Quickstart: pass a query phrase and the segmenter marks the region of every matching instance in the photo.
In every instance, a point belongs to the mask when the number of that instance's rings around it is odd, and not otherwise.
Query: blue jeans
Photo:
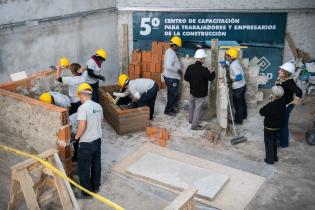
[[[97,139],[92,142],[88,143],[89,142],[79,142],[78,153],[77,152],[78,169],[78,173],[80,181],[80,184],[87,189],[94,192],[98,191],[99,189],[101,177],[101,139]],[[88,194],[82,191],[83,196],[84,195],[88,195]]]
[[[279,138],[280,146],[284,148],[289,146],[289,130],[288,126],[289,124],[289,120],[290,114],[294,107],[294,105],[293,104],[289,104],[286,108],[285,114],[284,125],[280,130],[279,134]]]
[[[140,98],[137,102],[137,107],[149,106],[150,110],[150,119],[152,119],[153,118],[155,102],[156,100],[158,90],[158,86],[155,82],[154,85],[154,86],[146,92],[142,94]]]
[[[177,104],[178,90],[179,85],[179,81],[178,79],[168,78],[164,76],[165,83],[167,87],[167,102],[164,113],[167,113],[174,112],[174,109]]]
[[[243,119],[246,119],[247,117],[247,108],[245,96],[246,90],[246,85],[242,87],[237,89],[233,89],[233,102],[235,109],[235,119],[234,117],[235,122],[237,122],[242,123]]]

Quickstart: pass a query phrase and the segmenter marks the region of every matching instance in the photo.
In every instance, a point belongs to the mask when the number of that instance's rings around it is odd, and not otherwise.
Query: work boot
[[[197,125],[199,126],[193,126],[192,125],[191,130],[203,130],[204,129],[203,126]]]
[[[164,114],[172,117],[176,116],[176,113],[174,112],[164,112]]]

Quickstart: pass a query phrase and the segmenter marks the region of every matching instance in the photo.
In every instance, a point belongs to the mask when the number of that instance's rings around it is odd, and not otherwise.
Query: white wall
[[[69,58],[71,62],[78,62],[83,66],[92,54],[93,55],[98,48],[104,48],[107,52],[108,56],[106,61],[103,65],[103,70],[102,74],[106,77],[106,84],[111,84],[115,82],[120,70],[117,46],[117,15],[116,11],[109,11],[85,16],[41,23],[39,25],[15,27],[11,29],[0,30],[0,82],[11,80],[8,74],[20,71],[25,71],[29,74],[35,72],[46,69],[51,65],[56,64],[56,62],[61,56],[65,56]],[[89,4],[80,0],[76,6],[75,1],[70,1],[74,10],[83,9],[78,6],[89,6],[89,9],[96,9],[102,1],[95,1],[99,4]],[[38,7],[49,6],[48,1],[43,1],[43,5],[37,1]],[[59,9],[56,5],[50,5],[49,10],[54,10],[54,6]],[[21,19],[23,15],[19,13],[15,20]],[[63,12],[71,13],[74,11],[68,10]],[[16,5],[18,11],[21,7]],[[34,4],[35,0],[29,0]],[[13,4],[20,1],[13,1]],[[107,3],[101,6],[108,6]],[[34,18],[29,16],[28,14],[27,18]],[[24,0],[22,5],[26,4]],[[36,17],[43,17],[39,16],[35,14]],[[66,3],[62,5],[70,5]],[[1,4],[1,9],[4,4]]]

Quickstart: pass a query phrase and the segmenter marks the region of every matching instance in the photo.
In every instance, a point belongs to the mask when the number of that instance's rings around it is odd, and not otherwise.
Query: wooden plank
[[[15,172],[19,180],[26,202],[28,209],[40,210],[35,193],[33,187],[33,181],[28,172],[27,169],[24,169],[20,171]]]
[[[21,190],[21,188],[19,182],[12,177],[11,182],[10,198],[9,199],[7,210],[11,210],[16,209],[16,208],[19,204],[22,199],[22,194],[20,190]]]
[[[39,195],[38,201],[41,208],[42,208],[50,203],[55,200],[58,196],[57,190],[55,189],[51,189],[49,190],[40,196]]]
[[[57,175],[58,174],[53,173],[53,176],[55,184],[63,209],[73,209],[72,202],[67,189],[65,185],[64,184],[63,179]],[[56,165],[56,160],[55,162],[54,157],[50,157],[52,158],[49,158],[49,162],[53,164],[54,165]]]
[[[128,30],[128,24],[124,24],[122,25],[123,29],[123,45],[122,58],[123,56],[122,71],[123,73],[127,73],[126,72],[129,66],[129,48],[128,35],[129,37]]]
[[[288,43],[292,53],[293,53],[294,57],[297,58],[299,57],[297,51],[297,50],[291,36],[289,32],[286,32],[285,35],[286,39]]]
[[[197,190],[195,189],[189,188],[191,189],[184,190],[179,196],[175,198],[175,200],[168,205],[164,210],[196,210],[196,204],[194,198],[194,197],[197,192]]]
[[[72,189],[69,182],[67,180],[63,180],[64,182],[70,197],[74,208],[75,210],[79,210],[80,208],[78,204]],[[54,158],[57,168],[65,174],[66,174],[61,162],[61,161],[58,155],[55,152],[54,157]]]

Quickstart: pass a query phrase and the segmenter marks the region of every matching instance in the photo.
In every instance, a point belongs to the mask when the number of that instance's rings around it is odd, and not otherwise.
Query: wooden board
[[[219,173],[224,174],[230,177],[229,181],[221,191],[217,195],[213,201],[206,200],[197,196],[196,195],[196,200],[207,205],[222,209],[228,210],[230,209],[237,210],[244,209],[254,196],[264,182],[266,178],[243,171],[226,166],[190,155],[160,147],[152,144],[146,144],[132,154],[126,157],[114,166],[113,171],[128,177],[145,182],[147,183],[175,193],[181,193],[177,190],[168,186],[163,185],[163,183],[157,183],[150,180],[127,173],[127,168],[146,154],[150,152],[180,161]]]

